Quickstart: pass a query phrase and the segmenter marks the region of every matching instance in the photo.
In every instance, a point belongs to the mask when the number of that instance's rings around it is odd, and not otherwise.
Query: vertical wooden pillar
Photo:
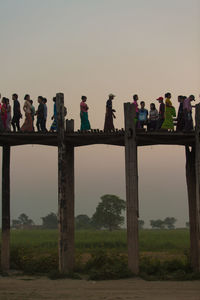
[[[67,230],[66,235],[66,241],[68,254],[66,258],[66,268],[70,271],[74,269],[74,259],[75,261],[74,255],[75,251],[74,240],[74,229],[75,231],[74,224],[75,223],[74,216],[74,197],[75,199],[74,190],[74,146],[72,145],[66,145],[66,214],[66,226]],[[66,123],[66,131],[69,132],[73,132],[74,130],[74,120],[67,120]]]
[[[185,146],[186,158],[186,179],[187,183],[188,199],[189,209],[190,231],[190,251],[191,263],[193,270],[197,271],[198,267],[198,251],[197,238],[198,234],[197,227],[196,203],[196,181],[195,160],[195,147],[193,147],[190,151],[189,146]]]
[[[138,215],[139,217],[138,208],[138,174],[137,155],[136,134],[136,130],[134,120],[135,114],[136,114],[134,105],[129,103],[124,103],[125,130],[125,148],[126,182],[126,191],[127,213],[127,232],[128,254],[128,264],[131,271],[135,274],[139,274],[139,250],[138,227]]]
[[[200,104],[197,104],[195,108],[195,120],[196,124],[195,129],[195,163],[196,183],[196,209],[195,214],[193,217],[196,221],[195,231],[196,249],[197,254],[196,261],[196,268],[195,266],[196,271],[200,272],[200,142],[199,138],[200,132]]]
[[[56,95],[57,116],[58,122],[58,200],[59,222],[59,268],[60,272],[65,273],[73,270],[74,266],[74,147],[71,145],[66,145],[65,141],[64,118],[64,96],[61,92]],[[70,122],[67,130],[73,130],[73,122]]]
[[[8,271],[10,267],[10,146],[3,146],[3,153],[2,174],[2,233],[1,254],[1,267],[4,272]]]

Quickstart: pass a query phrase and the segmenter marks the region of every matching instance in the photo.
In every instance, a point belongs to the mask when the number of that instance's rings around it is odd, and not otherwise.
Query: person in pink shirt
[[[193,130],[193,125],[192,112],[192,108],[193,106],[191,104],[192,101],[195,101],[195,99],[194,95],[190,95],[187,99],[186,97],[183,103],[183,107],[184,119],[185,125],[183,131],[187,132]]]

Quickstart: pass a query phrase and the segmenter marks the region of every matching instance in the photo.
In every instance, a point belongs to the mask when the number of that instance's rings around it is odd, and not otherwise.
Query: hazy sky
[[[192,93],[196,95],[198,102],[200,75],[200,4],[199,0],[58,0],[0,0],[0,93],[10,98],[12,93],[18,93],[22,105],[24,93],[30,93],[37,107],[36,96],[42,95],[48,98],[49,127],[52,113],[52,97],[58,92],[65,93],[65,103],[68,108],[68,118],[74,118],[76,130],[80,126],[79,111],[80,95],[88,95],[89,115],[92,128],[103,128],[107,95],[112,92],[117,95],[114,105],[117,117],[115,124],[117,128],[123,128],[123,102],[131,101],[133,93],[138,93],[140,100],[144,100],[147,106],[169,90],[173,96],[173,103],[177,109],[177,94],[188,95]],[[140,217],[145,220],[147,226],[150,219],[174,216],[180,221],[176,225],[183,226],[188,219],[188,210],[185,177],[185,160],[183,147],[167,146],[156,146],[139,148],[139,179]],[[12,218],[16,218],[22,211],[38,223],[42,222],[40,218],[52,211],[57,212],[57,149],[52,147],[34,146],[12,147],[11,170],[11,206]],[[85,213],[92,216],[101,195],[108,193],[116,194],[125,199],[124,148],[120,147],[99,145],[79,148],[75,151],[76,183],[76,214]]]

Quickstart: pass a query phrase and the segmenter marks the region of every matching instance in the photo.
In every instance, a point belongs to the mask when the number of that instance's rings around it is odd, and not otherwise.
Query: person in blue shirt
[[[138,128],[143,128],[145,124],[146,126],[147,124],[148,115],[148,111],[149,110],[145,109],[145,103],[146,102],[142,101],[140,103],[141,108],[139,109],[138,120]]]

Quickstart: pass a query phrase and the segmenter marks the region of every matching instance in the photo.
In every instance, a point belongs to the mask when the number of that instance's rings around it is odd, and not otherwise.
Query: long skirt
[[[151,131],[155,131],[157,127],[158,121],[159,120],[150,120],[147,125],[147,129]]]
[[[81,122],[81,126],[80,130],[90,130],[91,128],[90,123],[88,119],[88,113],[86,112],[81,112],[80,114]]]
[[[32,132],[33,130],[33,122],[31,113],[26,113],[25,116],[25,121],[20,130],[20,131],[25,132]]]
[[[6,129],[7,131],[11,131],[11,116],[10,112],[8,113],[7,114],[6,125]]]
[[[0,115],[0,132],[4,131],[4,128],[1,116],[1,113]]]
[[[107,109],[107,112],[105,116],[104,131],[110,131],[116,129],[114,128],[113,119],[113,113],[111,109]]]
[[[185,126],[185,122],[184,113],[182,112],[180,113],[179,114],[177,120],[177,125],[176,130],[179,131],[183,131],[183,130]]]
[[[57,131],[57,118],[54,118],[53,122],[50,128],[50,131]]]
[[[163,123],[161,128],[164,129],[169,129],[173,130],[174,128],[173,121],[173,117],[177,116],[176,115],[176,112],[174,107],[167,107],[166,105],[165,110],[165,119]]]
[[[188,112],[187,110],[184,110],[184,122],[185,122],[184,126],[183,131],[189,131],[193,130],[193,125],[192,112]]]
[[[2,114],[1,116],[3,127],[3,128],[6,132],[7,126],[7,114]]]

